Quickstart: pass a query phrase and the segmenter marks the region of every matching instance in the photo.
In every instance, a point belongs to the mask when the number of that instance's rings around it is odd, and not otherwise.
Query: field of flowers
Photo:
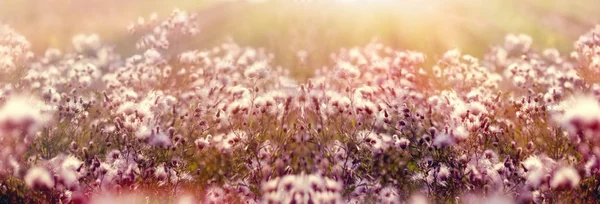
[[[393,48],[375,40],[363,46],[344,48],[328,54],[329,65],[316,68],[313,75],[304,81],[296,79],[289,70],[274,62],[276,55],[263,48],[239,45],[228,39],[215,47],[177,50],[183,39],[201,33],[197,14],[175,9],[170,15],[141,17],[126,28],[137,39],[131,43],[136,49],[132,55],[121,54],[95,34],[80,34],[72,38],[72,48],[63,50],[48,48],[42,55],[35,55],[28,40],[10,25],[0,25],[0,203],[404,203],[597,203],[600,199],[600,69],[600,26],[594,27],[574,41],[571,53],[560,53],[556,48],[534,49],[532,36],[508,34],[502,43],[492,46],[479,58],[450,49],[433,62],[423,52]],[[310,53],[294,53],[301,63]]]

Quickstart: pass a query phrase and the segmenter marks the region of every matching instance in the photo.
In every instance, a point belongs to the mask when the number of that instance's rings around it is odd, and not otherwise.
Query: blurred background
[[[263,47],[275,55],[275,64],[288,68],[299,80],[311,77],[315,68],[330,65],[329,54],[343,47],[361,46],[376,40],[394,48],[422,51],[428,56],[427,64],[432,64],[447,50],[457,48],[465,53],[480,57],[493,45],[502,43],[505,35],[522,33],[533,36],[535,48],[557,47],[564,55],[572,50],[573,41],[600,21],[600,1],[596,0],[430,0],[366,1],[362,0],[296,1],[268,1],[168,0],[0,0],[0,22],[10,25],[30,40],[36,53],[42,53],[49,47],[71,50],[71,37],[80,33],[89,34],[97,32],[103,43],[114,45],[119,52],[126,56],[136,53],[135,46],[136,37],[127,32],[127,26],[141,16],[145,18],[156,12],[160,18],[169,15],[173,9],[178,8],[198,15],[201,30],[200,34],[180,41],[180,49],[206,49],[231,39],[243,46]],[[301,64],[297,56],[299,52],[308,54],[305,62]]]

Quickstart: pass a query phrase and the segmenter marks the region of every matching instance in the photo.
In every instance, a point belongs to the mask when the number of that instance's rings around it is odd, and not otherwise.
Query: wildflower
[[[544,156],[538,156],[534,155],[529,157],[522,162],[523,172],[524,176],[526,179],[526,184],[529,188],[533,189],[537,189],[541,184],[544,177],[548,174],[554,163],[551,159]]]
[[[151,144],[151,145],[163,148],[170,147],[172,144],[172,142],[168,135],[163,132],[159,132],[151,135],[149,139],[149,144]]]
[[[359,77],[360,75],[360,71],[355,66],[348,62],[342,61],[338,61],[336,66],[337,70],[336,73],[336,77],[340,78],[341,79],[354,79]]]
[[[410,141],[406,138],[402,137],[403,138],[398,139],[396,143],[396,147],[400,148],[400,149],[404,150],[410,145]],[[396,137],[397,137],[397,135],[393,135]]]
[[[19,130],[30,135],[50,121],[50,117],[44,109],[45,107],[43,103],[34,98],[30,98],[23,96],[12,96],[0,109],[0,130],[5,133],[12,132],[16,130]]]
[[[255,62],[244,71],[244,76],[245,76],[252,79],[262,79],[266,77],[268,75],[269,71],[267,66],[267,62],[263,60],[264,61],[261,61]]]
[[[149,49],[144,52],[144,57],[147,61],[150,64],[154,64],[160,62],[162,59],[162,57],[160,53],[155,49]]]
[[[198,149],[201,150],[202,150],[210,145],[210,140],[212,137],[213,136],[209,135],[205,138],[199,138],[195,140],[195,144]]]
[[[564,107],[570,107],[564,110],[564,115],[555,115],[554,119],[562,125],[570,130],[574,131],[581,130],[585,130],[600,131],[600,105],[598,102],[598,100],[593,97],[587,96],[578,96],[571,100],[563,102]]]
[[[442,60],[443,61],[449,64],[456,64],[458,63],[460,59],[461,53],[459,50],[455,49],[453,50],[448,51],[443,55]]]
[[[115,149],[116,150],[111,150],[106,156],[106,161],[111,162],[112,162],[121,157],[121,153],[120,151]]]
[[[0,74],[6,74],[11,73],[17,69],[21,62],[28,60],[33,54],[29,50],[31,46],[29,42],[25,38],[10,27],[9,26],[0,24]]]
[[[360,133],[364,137],[364,141],[369,148],[373,154],[382,154],[387,148],[387,146],[380,137],[376,134],[372,132],[366,131],[364,131]]]
[[[596,156],[592,155],[585,164],[584,167],[586,174],[586,176],[590,176],[595,175],[598,171],[599,165],[598,160]]]
[[[400,203],[399,196],[395,188],[387,186],[382,189],[381,189],[378,196],[381,203],[390,204]]]
[[[463,126],[458,126],[453,130],[452,135],[455,139],[460,141],[465,140],[469,137],[470,134],[468,130]]]
[[[48,170],[43,167],[37,166],[38,167],[33,167],[28,170],[24,178],[25,184],[29,187],[35,189],[50,189],[54,187],[54,181],[51,175],[48,171]]]
[[[451,146],[455,144],[455,140],[453,136],[452,138],[450,135],[442,133],[443,134],[439,134],[434,138],[433,143],[433,145],[439,148],[442,148]]]
[[[84,163],[72,155],[70,155],[63,158],[63,156],[58,156],[53,159],[63,160],[60,163],[60,167],[55,171],[59,173],[58,175],[59,180],[67,189],[76,190],[79,186],[79,179],[82,175],[83,168],[82,167]]]
[[[160,164],[160,165],[156,167],[154,171],[154,175],[158,180],[163,181],[166,179],[167,179],[168,174],[167,172],[167,168],[163,165],[165,164]]]
[[[563,167],[562,167],[555,172],[551,180],[550,181],[550,186],[555,189],[559,188],[562,189],[569,189],[576,188],[581,180],[581,178],[577,171],[573,167],[567,166]]]
[[[449,168],[447,166],[443,165],[439,168],[437,175],[438,179],[442,180],[440,181],[445,181],[449,178],[450,174]]]

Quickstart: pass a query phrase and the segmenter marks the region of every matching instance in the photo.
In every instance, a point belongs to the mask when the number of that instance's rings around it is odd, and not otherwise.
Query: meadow
[[[353,2],[331,1],[161,1],[61,0],[51,1],[0,1],[0,203],[411,203],[597,203],[600,198],[600,30],[600,1],[493,0],[361,1]]]

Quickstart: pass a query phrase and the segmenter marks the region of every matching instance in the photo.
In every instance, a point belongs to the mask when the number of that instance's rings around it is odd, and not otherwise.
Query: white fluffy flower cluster
[[[46,104],[34,97],[23,95],[12,95],[0,105],[0,146],[2,150],[0,150],[0,173],[4,173],[19,170],[19,165],[18,160],[27,150],[29,146],[37,136],[37,132],[51,121],[52,115],[52,110]]]
[[[4,79],[4,76],[11,76],[10,73],[14,71],[26,61],[33,57],[33,54],[30,50],[30,44],[28,40],[23,36],[18,33],[7,25],[0,24],[0,75],[3,75],[0,79]]]
[[[262,185],[263,197],[263,202],[270,203],[342,203],[342,198],[341,194],[343,189],[342,183],[329,178],[314,174],[302,174],[300,175],[288,175],[270,180]]]

